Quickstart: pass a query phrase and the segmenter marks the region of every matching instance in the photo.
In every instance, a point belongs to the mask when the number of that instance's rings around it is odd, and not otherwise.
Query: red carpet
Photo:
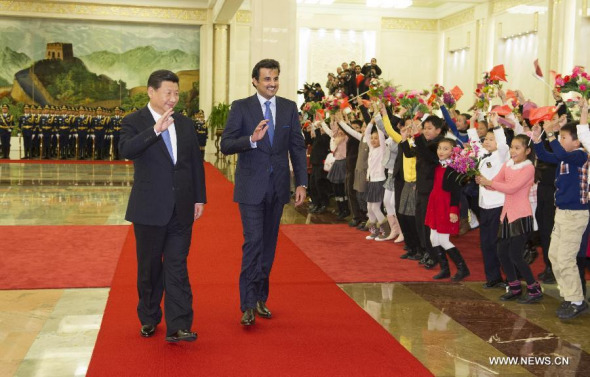
[[[119,160],[115,161],[93,160],[54,160],[24,159],[0,159],[0,163],[18,163],[47,164],[99,164],[108,165],[112,164],[119,165],[128,165],[133,163],[130,161],[121,161]]]
[[[272,320],[258,319],[254,328],[243,328],[240,324],[238,281],[241,254],[242,230],[237,205],[231,202],[232,185],[217,171],[207,164],[208,203],[203,217],[195,225],[189,267],[194,297],[195,319],[193,329],[199,333],[199,339],[194,343],[167,344],[164,340],[164,324],[160,325],[154,337],[145,339],[138,335],[140,324],[136,315],[136,268],[134,239],[130,233],[119,261],[92,359],[87,376],[360,376],[420,376],[432,374],[344,293],[286,237],[280,234],[276,261],[271,279],[271,296],[268,303],[274,315]]]
[[[439,272],[439,267],[429,270],[425,270],[415,261],[403,260],[399,258],[403,253],[403,243],[395,244],[391,241],[383,242],[371,241],[363,239],[369,232],[361,232],[346,225],[287,225],[282,227],[283,233],[288,237],[315,263],[329,276],[335,281],[340,283],[353,282],[424,282],[433,281],[432,277]],[[451,237],[451,240],[461,252],[470,270],[471,274],[466,281],[485,281],[482,255],[479,246],[479,230],[474,230],[461,237]],[[544,266],[541,255],[532,265],[535,275],[543,270]],[[456,270],[454,264],[450,262],[451,273],[454,274]],[[450,282],[449,278],[438,282]]]
[[[110,287],[116,266],[129,226],[0,226],[0,239],[2,243],[0,250],[0,263],[2,272],[0,276],[0,289],[78,288],[97,287]]]

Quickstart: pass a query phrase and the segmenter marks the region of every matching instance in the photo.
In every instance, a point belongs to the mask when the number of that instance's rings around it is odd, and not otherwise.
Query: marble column
[[[207,118],[210,114],[213,102],[213,58],[212,60],[213,52],[213,26],[210,24],[201,25],[200,32],[200,42],[201,46],[200,51],[200,74],[199,83],[200,87],[199,89],[200,93],[199,104],[200,108],[203,109]]]
[[[259,61],[266,58],[276,59],[281,64],[280,85],[279,95],[297,101],[297,74],[298,70],[297,47],[297,7],[296,0],[251,0],[252,19],[251,38],[250,44],[251,48],[250,62],[252,67]],[[251,93],[255,92],[253,87]]]
[[[215,104],[223,102],[228,103],[228,25],[214,25],[214,50],[213,85],[213,100]]]

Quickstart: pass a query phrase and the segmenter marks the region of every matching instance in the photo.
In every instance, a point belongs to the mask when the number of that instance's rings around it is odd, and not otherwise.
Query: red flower
[[[565,83],[569,82],[571,79],[572,78],[568,75],[567,74],[564,78]]]

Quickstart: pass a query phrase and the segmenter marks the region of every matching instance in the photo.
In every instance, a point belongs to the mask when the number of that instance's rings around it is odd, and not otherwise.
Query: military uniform
[[[41,137],[40,116],[39,111],[40,113],[40,107],[32,106],[32,117],[33,131],[31,151],[31,158],[35,158],[40,156],[41,152],[40,144],[41,142]]]
[[[41,154],[43,159],[50,159],[51,155],[51,150],[52,126],[51,121],[52,123],[52,118],[49,112],[49,107],[45,106],[43,110],[43,114],[40,115],[39,126],[41,130],[42,140],[42,149]]]
[[[66,159],[68,154],[67,151],[69,143],[68,139],[69,137],[69,126],[70,125],[66,124],[67,116],[66,112],[67,108],[64,106],[62,106],[60,114],[56,115],[55,120],[57,130],[58,134],[58,144],[59,152],[58,154],[60,159]]]
[[[88,137],[89,125],[91,119],[84,114],[84,109],[80,107],[80,112],[78,117],[76,119],[75,126],[77,130],[78,134],[78,158],[83,161],[87,156],[86,152],[87,144]]]
[[[194,118],[195,130],[197,134],[197,137],[202,154],[204,159],[204,154],[208,136],[208,131],[204,117],[204,113],[201,109],[195,116]]]
[[[31,115],[29,111],[30,107],[26,104],[24,107],[24,113],[19,119],[19,127],[23,138],[24,146],[24,155],[23,159],[28,159],[32,158],[33,137],[34,131],[33,115]]]
[[[115,107],[115,115],[111,119],[112,134],[113,156],[113,160],[120,160],[119,150],[118,143],[119,145],[121,127],[122,119],[121,113],[123,112],[119,107]]]
[[[14,120],[13,116],[8,113],[8,106],[3,104],[2,109],[2,113],[0,116],[0,140],[1,144],[2,158],[6,159],[10,159],[10,141],[12,130],[14,126]]]
[[[97,115],[92,122],[92,126],[94,133],[95,141],[94,139],[95,146],[95,150],[96,158],[100,160],[104,159],[104,155],[105,139],[106,133],[109,126],[108,117],[102,116],[102,108],[99,107],[97,110]]]

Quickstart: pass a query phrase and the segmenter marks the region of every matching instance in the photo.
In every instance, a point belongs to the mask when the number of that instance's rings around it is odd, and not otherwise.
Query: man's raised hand
[[[251,140],[253,143],[258,141],[262,139],[266,133],[266,132],[268,128],[268,120],[264,119],[258,124],[253,133],[251,136]]]
[[[156,123],[154,126],[154,130],[158,133],[164,132],[164,131],[168,129],[170,125],[174,123],[174,119],[172,118],[172,114],[174,113],[173,109],[168,109],[160,118]]]

